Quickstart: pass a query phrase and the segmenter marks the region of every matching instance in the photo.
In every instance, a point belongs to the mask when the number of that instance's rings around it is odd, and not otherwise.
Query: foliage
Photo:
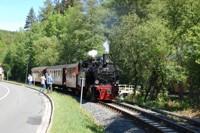
[[[43,6],[40,10],[39,20],[42,21],[46,20],[48,17],[49,16],[53,14],[54,9],[52,8],[54,8],[53,3],[51,0],[45,0],[44,3],[44,8]]]
[[[23,81],[33,66],[51,65],[67,63],[73,63],[81,60],[87,57],[87,52],[90,50],[95,49],[99,51],[99,55],[103,53],[103,49],[104,33],[102,27],[102,23],[101,19],[105,13],[100,12],[99,8],[93,0],[88,3],[88,14],[82,13],[82,5],[78,2],[73,0],[71,1],[65,1],[52,3],[50,0],[45,0],[44,6],[41,10],[39,17],[41,18],[37,22],[34,14],[34,10],[31,8],[28,14],[25,27],[29,30],[20,31],[13,45],[9,48],[9,52],[5,56],[4,60],[4,64],[11,73],[10,77],[15,80],[19,80]],[[59,3],[64,8],[62,12],[57,12],[57,7]]]
[[[18,33],[12,32],[11,32],[0,30],[0,64],[2,64],[5,57],[9,48],[11,45],[12,44],[13,44],[16,38],[16,34]]]
[[[169,26],[172,32],[172,36],[170,40],[172,40],[170,43],[174,46],[175,54],[175,58],[178,65],[182,67],[185,71],[187,75],[186,74],[186,79],[187,83],[185,87],[190,87],[188,88],[191,94],[191,100],[195,103],[199,104],[200,102],[199,91],[200,93],[199,86],[199,75],[199,71],[198,67],[199,67],[198,61],[199,55],[199,44],[200,46],[199,39],[199,24],[200,18],[198,14],[200,13],[198,6],[200,3],[199,1],[187,0],[189,1],[178,0],[174,1],[170,0],[168,0],[167,6],[169,10],[168,9],[168,13],[167,18],[169,22]]]
[[[142,94],[146,98],[155,99],[161,91],[163,93],[168,90],[169,92],[177,90],[177,87],[185,91],[189,90],[192,96],[196,95],[195,101],[198,105],[199,97],[199,70],[197,69],[199,66],[198,62],[199,56],[199,25],[198,23],[200,19],[198,15],[199,11],[198,5],[200,4],[199,1],[189,0],[190,1],[178,0],[169,0],[165,1],[157,0],[152,0],[147,2],[143,1],[127,1],[113,2],[111,5],[112,9],[117,12],[119,19],[118,23],[114,27],[110,36],[111,44],[111,51],[113,58],[117,63],[122,71],[122,78],[124,82],[142,86],[141,90]],[[182,93],[183,92],[179,91],[181,97]]]
[[[183,92],[188,92],[192,103],[199,105],[200,101],[200,35],[200,7],[199,9],[200,1],[190,0],[142,0],[112,0],[108,1],[102,0],[97,1],[95,0],[82,1],[76,0],[64,1],[56,0],[52,2],[51,0],[46,0],[40,12],[38,22],[34,16],[34,12],[30,10],[26,22],[29,29],[15,34],[10,33],[5,37],[4,32],[0,33],[0,51],[6,51],[1,53],[1,60],[4,59],[3,64],[10,75],[13,79],[24,80],[27,74],[33,66],[50,65],[78,62],[86,58],[88,50],[97,49],[100,56],[104,52],[102,45],[107,38],[110,43],[110,53],[113,60],[120,69],[120,73],[121,83],[133,84],[142,88],[138,89],[144,101],[150,100],[154,101],[159,99],[161,95],[172,93],[179,93],[180,98],[183,98]],[[20,75],[15,74],[20,72]]]
[[[41,38],[33,43],[33,50],[35,51],[34,54],[35,54],[34,59],[36,65],[40,65],[44,66],[45,65],[51,65],[56,64],[59,57],[58,41],[55,36],[50,38],[46,37],[42,37],[44,38]]]
[[[111,37],[111,53],[118,57],[114,57],[114,58],[118,64],[122,69],[126,76],[130,77],[129,82],[136,85],[146,85],[145,88],[158,87],[155,89],[159,89],[163,87],[163,80],[166,76],[164,73],[167,60],[166,58],[169,52],[169,48],[167,45],[167,33],[169,32],[165,26],[163,21],[158,19],[149,20],[146,22],[141,22],[144,21],[135,14],[132,15],[128,15],[122,18],[122,21],[120,25],[116,27],[116,29]],[[119,55],[115,54],[117,53],[122,53]],[[159,91],[161,90],[156,90]]]

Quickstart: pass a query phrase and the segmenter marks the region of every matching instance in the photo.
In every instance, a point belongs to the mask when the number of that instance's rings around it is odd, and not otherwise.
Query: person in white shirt
[[[28,79],[29,85],[32,85],[33,78],[31,74],[29,74]]]
[[[46,79],[44,75],[43,74],[40,78],[41,80],[41,84],[42,88],[40,89],[41,93],[42,91],[43,93],[46,88],[46,84],[45,83]]]
[[[3,69],[0,65],[0,81],[3,80],[4,74],[3,72],[5,71]]]

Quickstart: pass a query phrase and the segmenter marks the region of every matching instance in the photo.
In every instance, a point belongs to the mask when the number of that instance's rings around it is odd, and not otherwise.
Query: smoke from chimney
[[[92,50],[88,52],[88,54],[89,56],[94,58],[94,56],[95,58],[98,53],[97,50]]]
[[[109,53],[109,44],[107,38],[106,40],[103,44],[104,50],[105,48],[105,53]]]

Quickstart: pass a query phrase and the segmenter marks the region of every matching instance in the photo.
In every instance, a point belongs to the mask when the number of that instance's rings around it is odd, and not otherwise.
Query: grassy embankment
[[[92,118],[92,117],[89,116],[87,112],[80,108],[79,104],[73,97],[58,93],[54,92],[48,95],[52,98],[52,99],[54,102],[54,113],[52,126],[50,132],[51,133],[101,133],[105,130],[102,127],[97,125]]]
[[[187,97],[183,97],[185,98],[181,100],[177,98],[163,97],[161,97],[155,100],[149,101],[151,100],[144,101],[144,97],[139,96],[132,96],[134,95],[126,97],[125,101],[136,103],[140,105],[146,106],[151,108],[162,109],[175,112],[181,114],[181,115],[193,118],[200,118],[200,106],[194,106]]]

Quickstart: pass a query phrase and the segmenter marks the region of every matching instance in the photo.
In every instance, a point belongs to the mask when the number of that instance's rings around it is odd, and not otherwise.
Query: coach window
[[[61,75],[61,71],[59,69],[59,77]]]

